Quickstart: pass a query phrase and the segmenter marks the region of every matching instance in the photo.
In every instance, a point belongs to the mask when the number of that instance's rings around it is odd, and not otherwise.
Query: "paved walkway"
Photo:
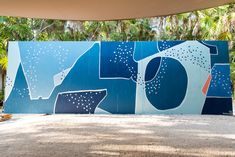
[[[118,115],[52,115],[48,116],[40,115],[15,115],[12,120],[0,123],[0,152],[2,157],[67,157],[104,156],[144,156],[168,156],[172,157],[181,156],[235,156],[235,117],[231,116],[193,116],[189,115],[179,116],[162,116]]]

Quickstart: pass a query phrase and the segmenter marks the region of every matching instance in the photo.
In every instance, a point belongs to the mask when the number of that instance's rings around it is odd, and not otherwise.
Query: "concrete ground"
[[[132,115],[47,115],[15,115],[12,120],[0,123],[0,157],[74,157],[97,156],[124,156],[128,157],[133,156],[139,157],[156,156],[167,156],[171,157],[186,156],[235,156],[235,116],[225,116],[177,115],[158,115],[154,116]]]

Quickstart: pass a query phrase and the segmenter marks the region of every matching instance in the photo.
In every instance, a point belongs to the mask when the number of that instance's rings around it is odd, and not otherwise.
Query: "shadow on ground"
[[[79,156],[138,156],[170,156],[174,157],[179,156],[235,156],[235,117],[227,116],[163,116],[117,115],[52,115],[48,116],[38,115],[14,115],[13,119],[6,122],[0,123],[0,150],[4,157],[17,157],[21,156],[28,157],[61,157],[68,156],[72,157]]]

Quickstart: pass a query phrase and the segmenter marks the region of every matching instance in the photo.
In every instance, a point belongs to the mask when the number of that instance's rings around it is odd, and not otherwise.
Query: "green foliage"
[[[0,60],[0,64],[2,71],[6,71],[7,67],[8,60],[7,55],[6,48],[7,50],[7,40],[1,40],[3,38],[0,38]]]
[[[2,91],[0,91],[0,110],[2,105],[3,107],[4,96],[4,92]]]
[[[0,65],[2,68],[2,70],[6,71],[7,69],[8,60],[7,56],[4,55],[4,56],[0,58]]]
[[[231,74],[231,78],[234,82],[235,78],[235,49],[231,50],[229,54],[230,56],[230,64]]]

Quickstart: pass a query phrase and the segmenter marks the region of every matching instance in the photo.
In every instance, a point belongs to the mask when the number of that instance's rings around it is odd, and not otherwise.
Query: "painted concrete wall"
[[[228,44],[224,41],[157,41],[153,42],[10,42],[9,47],[9,65],[7,73],[6,92],[6,98],[4,107],[4,111],[8,113],[78,113],[91,114],[95,113],[114,114],[229,114],[232,110],[230,71],[228,55]]]

